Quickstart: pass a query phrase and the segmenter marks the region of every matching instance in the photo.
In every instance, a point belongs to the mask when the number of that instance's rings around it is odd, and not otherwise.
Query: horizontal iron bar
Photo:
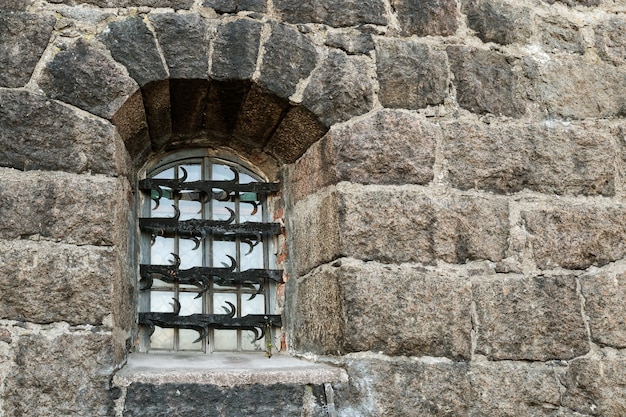
[[[194,341],[197,342],[208,336],[208,329],[248,330],[254,332],[256,340],[260,340],[265,334],[267,327],[282,327],[282,319],[280,315],[260,314],[250,314],[243,317],[234,317],[234,309],[226,314],[195,314],[187,316],[180,316],[176,313],[158,313],[154,312],[144,313],[139,313],[139,324],[150,327],[150,336],[154,331],[156,326],[163,328],[189,329],[199,332],[199,337]]]
[[[234,235],[242,237],[259,238],[261,234],[277,235],[282,232],[281,224],[275,223],[249,222],[230,224],[223,221],[219,221],[192,219],[180,221],[176,218],[139,218],[139,224],[141,230],[157,236],[172,236],[176,234],[182,237],[203,237],[211,235]]]

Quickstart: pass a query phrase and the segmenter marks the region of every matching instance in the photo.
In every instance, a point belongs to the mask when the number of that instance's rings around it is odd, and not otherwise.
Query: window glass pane
[[[174,217],[175,213],[175,207],[174,209],[175,201],[171,189],[167,187],[161,187],[161,197],[159,200],[159,194],[157,190],[151,190],[151,198],[153,199],[151,202],[151,212],[150,217],[160,217],[165,218]],[[158,200],[158,206],[156,205]]]
[[[212,220],[223,221],[230,219],[232,217],[232,213],[236,213],[235,202],[213,200],[213,213]],[[235,224],[235,221],[231,222]]]
[[[173,298],[175,298],[175,293],[168,291],[150,291],[150,311],[155,312],[164,312],[169,313],[174,312],[174,303]]]
[[[179,315],[184,316],[195,314],[202,314],[202,297],[198,298],[194,298],[199,294],[195,292],[181,292],[179,295],[179,300],[181,304],[181,309]]]
[[[200,242],[200,246],[194,250],[196,244],[193,240],[189,239],[179,239],[179,250],[181,261],[180,269],[188,269],[195,266],[202,266],[203,242]]]
[[[229,302],[236,307],[237,305],[237,295],[233,293],[215,293],[213,297],[213,302],[214,314],[227,314],[227,312],[233,308],[226,303]]]
[[[151,178],[160,179],[173,179],[174,177],[174,168],[169,168],[162,171],[157,174],[152,175]]]
[[[215,329],[214,332],[214,350],[219,351],[237,351],[237,330],[229,330]]]
[[[262,205],[253,200],[252,200],[255,204],[245,202],[241,200],[240,207],[240,223],[249,222],[262,222]]]
[[[212,180],[234,180],[234,174],[231,169],[230,166],[226,165],[217,164],[213,164],[212,169]]]
[[[202,178],[202,170],[200,164],[185,164],[179,166],[179,170],[178,174],[180,179],[182,179],[184,175],[183,170],[187,171],[187,178],[184,182],[200,181]]]
[[[241,266],[241,270],[244,271],[248,269],[252,269],[263,268],[263,242],[259,242],[258,244],[251,247],[250,245],[243,243],[242,245]],[[252,249],[252,252],[249,250]]]
[[[195,342],[199,335],[197,331],[189,329],[179,329],[179,348],[182,350],[202,350],[202,341]]]
[[[155,330],[150,339],[150,347],[154,349],[166,349],[170,350],[173,349],[174,329],[164,328],[155,327]]]
[[[181,221],[193,219],[202,219],[202,205],[200,201],[191,201],[192,198],[198,199],[200,198],[198,193],[183,192],[180,196],[182,200],[179,200],[178,206],[180,211],[180,215],[179,220]]]
[[[240,183],[242,184],[246,184],[254,182],[255,182],[259,181],[255,179],[247,174],[243,173],[240,173],[239,175]]]
[[[254,332],[245,330],[242,333],[242,350],[247,351],[260,351],[265,350],[265,336],[259,340],[255,340],[255,336]]]
[[[244,316],[250,314],[263,314],[265,309],[265,301],[263,295],[261,294],[256,295],[255,297],[251,299],[249,294],[243,294],[241,304],[242,304],[241,311],[241,315]]]
[[[151,247],[151,264],[156,265],[172,265],[174,262],[174,258],[171,254],[175,252],[175,240],[171,238],[156,237]]]

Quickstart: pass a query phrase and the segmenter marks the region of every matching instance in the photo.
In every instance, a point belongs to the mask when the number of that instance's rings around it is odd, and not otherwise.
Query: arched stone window
[[[277,269],[276,254],[279,249],[277,238],[283,228],[274,218],[273,200],[279,189],[278,183],[267,182],[247,164],[231,155],[226,157],[202,150],[178,152],[162,158],[150,166],[138,184],[143,198],[139,223],[141,246],[139,310],[139,350],[144,352],[163,351],[215,352],[220,351],[265,351],[270,355],[281,326],[281,317],[276,311],[276,285],[282,283],[282,271]]]

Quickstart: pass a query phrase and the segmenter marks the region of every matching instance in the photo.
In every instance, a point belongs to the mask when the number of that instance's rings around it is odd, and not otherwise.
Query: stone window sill
[[[296,358],[288,355],[275,355],[269,358],[257,353],[214,353],[209,355],[203,354],[153,354],[131,353],[126,364],[115,376],[113,382],[117,387],[127,387],[133,383],[155,384],[180,383],[205,384],[218,386],[290,384],[321,384],[329,382],[346,382],[348,378],[345,370]]]

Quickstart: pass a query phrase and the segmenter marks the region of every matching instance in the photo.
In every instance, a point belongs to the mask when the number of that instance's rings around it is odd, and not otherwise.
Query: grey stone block
[[[0,168],[0,218],[4,219],[0,227],[0,238],[10,239],[40,235],[42,237],[72,244],[105,246],[118,245],[126,247],[127,231],[128,202],[130,198],[130,187],[125,179],[100,176],[82,176],[73,174],[32,171],[22,172],[11,169]]]
[[[407,36],[413,35],[424,36],[432,35],[449,36],[454,34],[458,27],[459,10],[458,12],[456,1],[452,0],[391,0],[391,6],[397,14],[397,18],[401,27],[401,34]]]
[[[555,203],[551,208],[539,209],[534,211],[526,210],[522,211],[522,216],[529,234],[529,240],[532,245],[535,261],[538,267],[544,269],[550,269],[558,266],[569,269],[585,269],[592,265],[601,266],[623,258],[626,253],[626,234],[623,224],[626,213],[622,207],[600,207],[587,204],[579,204],[575,205]]]
[[[379,99],[384,107],[394,108],[417,109],[432,105],[442,104],[448,93],[449,68],[445,52],[435,50],[426,44],[421,44],[413,40],[408,40],[380,38],[376,40],[377,71],[380,88]]]
[[[609,268],[604,268],[600,270],[590,271],[581,277],[581,290],[585,300],[585,313],[588,318],[592,341],[600,345],[622,349],[626,347],[626,315],[623,311],[626,307],[626,273],[620,270],[613,270]]]
[[[541,40],[544,50],[554,53],[563,52],[579,54],[584,54],[585,50],[585,46],[583,36],[578,26],[566,19],[559,17],[551,16],[538,21],[538,31],[541,35]]]
[[[0,318],[40,323],[47,323],[64,321],[74,325],[83,324],[102,325],[104,318],[113,313],[112,302],[117,296],[113,291],[113,282],[119,275],[116,252],[110,248],[83,247],[40,241],[17,240],[13,241],[1,241],[3,255],[0,261],[0,267],[3,273],[0,277],[0,287],[3,297],[0,307]]]
[[[394,110],[382,110],[352,124],[335,127],[320,141],[312,145],[305,155],[297,161],[290,174],[290,195],[294,202],[329,185],[344,181],[365,184],[428,184],[433,178],[433,169],[436,143],[441,134],[441,129],[434,124],[406,112]]]
[[[212,78],[219,80],[244,80],[251,79],[256,67],[257,58],[261,34],[262,23],[253,20],[243,19],[226,23],[218,27],[216,36],[213,42],[213,47],[211,73]]]
[[[271,27],[271,34],[268,40],[264,45],[265,52],[261,66],[261,73],[259,79],[259,84],[283,98],[287,98],[295,92],[297,84],[302,80],[307,78],[317,63],[318,55],[314,45],[306,36],[294,29],[282,24],[274,23]]]
[[[355,415],[367,417],[419,416],[424,417],[460,416],[470,415],[469,408],[471,404],[470,383],[468,376],[468,364],[464,362],[455,362],[435,359],[431,361],[402,358],[377,359],[373,358],[355,358],[346,360],[344,365],[350,376],[350,380],[355,382],[349,385],[341,385],[336,387],[335,401],[339,408],[339,415]]]
[[[109,119],[138,88],[136,82],[127,75],[122,65],[115,62],[103,51],[103,47],[95,42],[79,39],[76,43],[56,54],[52,60],[46,66],[41,77],[38,81],[39,85],[49,97],[60,100],[102,117]]]
[[[613,196],[615,192],[615,173],[613,161],[615,157],[610,137],[595,126],[575,125],[556,122],[529,124],[500,123],[482,124],[457,122],[442,125],[444,136],[443,154],[447,162],[449,180],[454,187],[465,189],[476,188],[498,193],[511,193],[528,189],[540,192],[564,195],[594,195]]]
[[[565,360],[586,354],[590,350],[584,320],[581,313],[581,302],[576,290],[576,279],[572,276],[540,276],[529,278],[518,275],[498,275],[491,276],[477,276],[472,279],[472,289],[477,315],[477,343],[476,352],[485,355],[492,360],[513,360],[544,361],[558,359]]]
[[[554,412],[560,407],[561,387],[555,375],[561,366],[552,364],[509,361],[490,362],[474,362],[470,365],[469,376],[471,384],[471,403],[470,407],[472,411],[469,415],[484,415],[508,417],[526,416],[539,417],[560,416]]]
[[[281,16],[284,21],[291,23],[323,23],[335,27],[353,26],[370,23],[372,24],[383,25],[387,24],[387,19],[385,13],[384,2],[381,0],[317,0],[305,2],[293,0],[274,0],[274,7]]]
[[[341,256],[345,256],[388,263],[419,262],[429,264],[441,259],[451,263],[464,263],[470,260],[485,260],[498,261],[503,259],[508,243],[509,232],[508,205],[504,200],[459,195],[431,198],[420,190],[396,187],[363,186],[340,182],[336,187],[306,198],[290,209],[289,226],[293,245],[298,251],[290,251],[297,273],[302,276],[312,268]]]
[[[53,3],[60,3],[74,6],[82,4],[90,4],[101,8],[124,7],[150,7],[159,8],[164,7],[176,9],[189,9],[193,4],[194,0],[52,0]]]
[[[479,114],[489,113],[514,117],[519,117],[525,113],[525,105],[521,98],[520,91],[521,76],[514,71],[515,60],[499,52],[487,50],[479,50],[471,47],[461,46],[452,46],[447,48],[451,69],[454,74],[454,81],[457,91],[457,101],[461,107]]]
[[[150,22],[154,25],[158,41],[169,69],[170,78],[191,79],[208,79],[208,48],[209,44],[206,21],[200,16],[195,14],[162,13],[149,15]]]
[[[87,116],[71,107],[24,90],[12,90],[0,89],[0,126],[0,165],[25,170],[58,170],[79,173],[87,173],[113,175],[126,173],[129,169],[129,159],[123,143],[111,124],[101,119]]]
[[[311,79],[304,92],[302,103],[317,115],[326,126],[330,126],[336,123],[344,121],[367,112],[373,108],[373,87],[367,68],[370,64],[368,59],[363,57],[348,56],[343,52],[333,49],[321,66],[313,72]]]
[[[561,382],[567,390],[563,393],[562,404],[571,409],[584,415],[594,415],[610,417],[618,417],[626,414],[626,377],[623,370],[626,365],[626,357],[621,353],[612,354],[608,353],[588,358],[582,358],[571,362],[565,374],[560,377]]]
[[[292,106],[283,118],[265,147],[265,151],[274,156],[280,161],[284,163],[293,163],[315,142],[319,140],[328,130],[326,126],[318,119],[316,115],[303,106]]]
[[[324,265],[293,283],[289,282],[292,292],[296,286],[295,297],[288,311],[289,333],[296,351],[310,351],[321,354],[342,354],[365,351],[381,352],[387,355],[448,357],[457,360],[470,358],[472,325],[470,314],[471,295],[469,279],[457,271],[429,269],[410,265],[387,265],[342,258],[329,265]]]
[[[357,30],[347,30],[349,31],[337,32],[332,32],[328,33],[325,43],[325,45],[333,48],[338,48],[349,54],[365,54],[371,51],[375,48],[374,42],[371,34],[362,32]]]
[[[118,360],[115,356],[115,348],[111,335],[105,332],[99,332],[97,328],[92,331],[75,331],[62,334],[45,334],[28,333],[20,336],[15,346],[16,364],[6,382],[5,394],[8,416],[36,415],[42,417],[74,416],[79,417],[115,416],[115,400],[119,395],[119,390],[109,386],[109,379]]]
[[[156,40],[141,17],[132,17],[127,19],[110,23],[100,36],[115,60],[127,67],[129,73],[137,82],[142,87],[150,82],[168,78],[167,70],[164,66],[158,49]]]
[[[569,55],[562,55],[558,58],[543,62],[526,57],[523,62],[523,69],[530,83],[529,98],[534,101],[541,112],[550,116],[569,119],[606,118],[618,117],[624,114],[624,98],[626,94],[626,69],[598,61],[589,61],[585,56]]]
[[[215,9],[216,12],[221,13],[236,13],[240,11],[253,11],[261,13],[265,13],[267,10],[266,0],[204,0],[202,4],[205,7],[209,7]]]
[[[478,37],[484,42],[492,42],[504,45],[515,43],[527,43],[532,34],[533,20],[529,7],[521,7],[498,0],[469,0],[464,2],[461,9],[467,16],[468,24],[470,28],[476,32]]]
[[[626,64],[626,20],[615,17],[602,22],[595,30],[595,47],[598,54],[602,59],[615,64],[620,65]]]
[[[241,385],[230,387],[221,387],[213,385],[197,384],[166,384],[156,385],[133,383],[128,388],[123,414],[124,417],[167,417],[175,415],[182,415],[190,417],[221,415],[232,417],[261,416],[272,417],[277,415],[299,417],[303,414],[312,417],[321,417],[325,415],[320,404],[306,404],[308,397],[312,397],[313,388],[318,393],[323,393],[323,387],[289,384],[263,385]]]
[[[22,87],[28,82],[50,39],[56,20],[51,16],[17,12],[3,11],[0,5],[0,45],[3,45],[0,49],[0,87]],[[12,2],[4,7],[9,7],[9,11],[17,6],[12,6]]]

